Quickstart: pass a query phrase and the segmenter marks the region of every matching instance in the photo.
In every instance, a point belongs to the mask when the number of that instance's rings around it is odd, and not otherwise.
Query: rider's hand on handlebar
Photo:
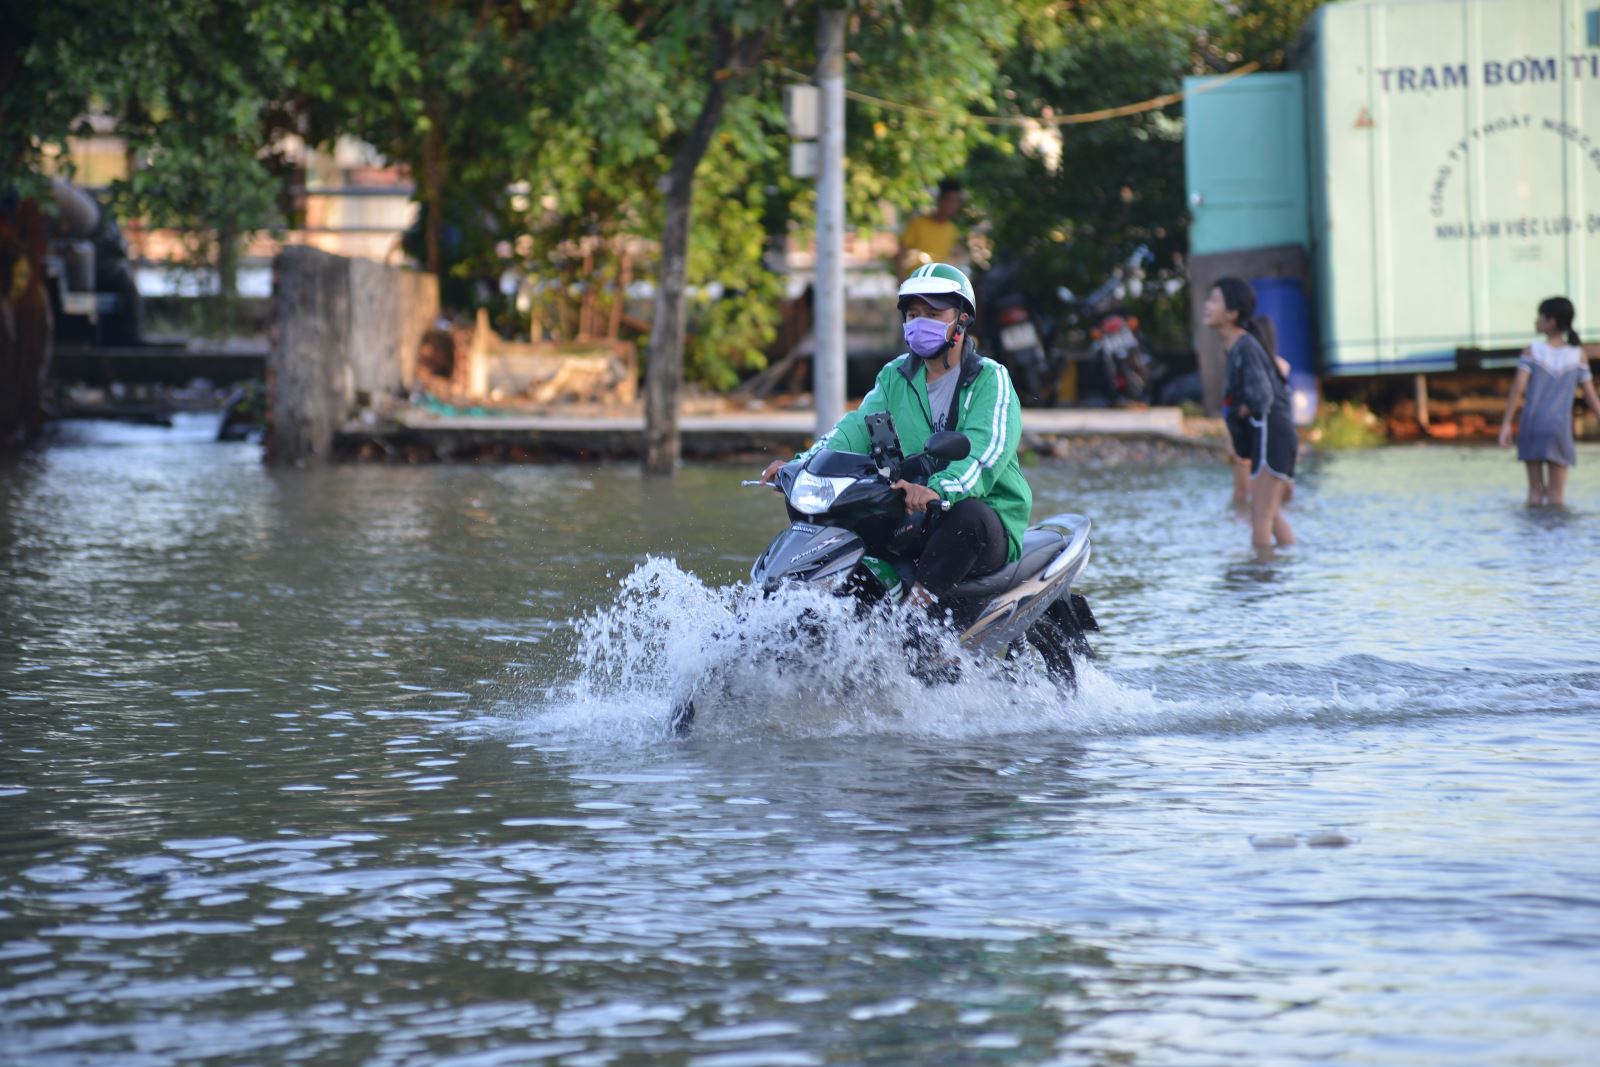
[[[941,499],[938,493],[927,487],[922,485],[899,480],[892,483],[890,488],[902,490],[905,494],[906,510],[909,513],[926,511],[930,506],[936,506]]]
[[[763,484],[771,484],[775,478],[779,470],[785,465],[786,461],[780,459],[773,461],[765,468],[760,477],[759,481]]]

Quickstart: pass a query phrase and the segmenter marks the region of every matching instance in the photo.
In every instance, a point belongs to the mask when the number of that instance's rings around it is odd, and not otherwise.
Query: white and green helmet
[[[966,274],[955,266],[944,263],[930,263],[917,268],[901,285],[898,292],[898,307],[903,313],[909,298],[918,297],[939,308],[957,306],[972,318],[976,317],[975,296],[973,288]]]

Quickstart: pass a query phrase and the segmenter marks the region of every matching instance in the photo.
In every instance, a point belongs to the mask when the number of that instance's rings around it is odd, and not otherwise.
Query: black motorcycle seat
[[[1039,573],[1068,543],[1068,538],[1056,530],[1045,528],[1029,528],[1024,534],[1020,559],[990,574],[964,580],[949,590],[949,598],[959,600],[990,598]]]

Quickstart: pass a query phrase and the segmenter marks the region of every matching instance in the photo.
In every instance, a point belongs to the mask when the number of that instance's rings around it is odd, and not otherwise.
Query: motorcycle
[[[1152,399],[1151,388],[1158,371],[1139,330],[1139,319],[1128,314],[1122,306],[1124,300],[1142,295],[1145,268],[1154,258],[1147,247],[1141,246],[1100,285],[1081,299],[1065,287],[1058,288],[1057,295],[1073,307],[1072,321],[1088,331],[1088,374],[1083,391],[1112,405],[1147,402]]]
[[[1146,292],[1146,269],[1154,258],[1148,247],[1140,246],[1099,286],[1081,299],[1066,287],[1057,288],[1057,297],[1073,308],[1068,320],[1087,333],[1087,360],[1082,372],[1081,396],[1090,402],[1112,406],[1153,402],[1170,406],[1202,399],[1199,371],[1155,358],[1142,334],[1138,317],[1128,314],[1123,301],[1140,298]],[[1183,287],[1181,279],[1171,277],[1159,283],[1171,298]]]
[[[948,431],[932,434],[923,453],[904,458],[891,415],[881,412],[866,416],[871,454],[821,449],[803,462],[793,461],[780,469],[773,484],[784,495],[792,520],[757,559],[751,569],[752,592],[770,596],[789,586],[803,586],[854,598],[863,609],[898,604],[913,586],[914,554],[942,512],[907,515],[903,491],[890,487],[897,479],[924,485],[930,476],[969,454],[970,442],[965,435]],[[1064,512],[1026,530],[1019,559],[996,572],[962,581],[940,602],[949,612],[962,651],[1019,659],[1029,648],[1036,650],[1049,676],[1065,686],[1075,685],[1075,660],[1092,654],[1085,634],[1099,629],[1085,598],[1070,589],[1091,556],[1091,520]],[[687,734],[695,718],[694,692],[676,699],[669,722],[673,734]]]
[[[1150,369],[1143,343],[1137,332],[1139,323],[1136,317],[1109,314],[1090,330],[1091,343],[1090,350],[1106,395],[1115,403],[1148,401]]]
[[[982,278],[984,312],[982,321],[988,325],[988,347],[1008,368],[1023,403],[1032,406],[1054,406],[1063,364],[1052,350],[1050,342],[1053,323],[1043,315],[1017,286],[1021,265],[1019,261],[1009,260],[996,263]]]

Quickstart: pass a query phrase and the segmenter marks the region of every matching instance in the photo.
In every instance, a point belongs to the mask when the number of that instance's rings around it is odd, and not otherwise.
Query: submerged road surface
[[[1582,448],[1567,514],[1525,512],[1521,467],[1500,451],[1408,447],[1309,458],[1290,514],[1304,543],[1270,562],[1253,558],[1220,461],[1088,469],[1050,461],[1029,468],[1038,514],[1081,510],[1096,521],[1096,553],[1083,585],[1105,628],[1079,694],[984,676],[929,689],[906,677],[892,643],[869,631],[835,632],[816,671],[764,670],[796,644],[778,604],[726,635],[734,583],[782,521],[775,499],[735,484],[752,471],[692,466],[673,482],[644,480],[633,466],[261,468],[256,449],[207,442],[208,424],[168,431],[95,426],[0,472],[0,1062],[43,1064],[977,1064],[1590,1064],[1600,1046],[1600,589],[1600,449]],[[685,742],[664,737],[672,688],[713,667],[729,676]]]

